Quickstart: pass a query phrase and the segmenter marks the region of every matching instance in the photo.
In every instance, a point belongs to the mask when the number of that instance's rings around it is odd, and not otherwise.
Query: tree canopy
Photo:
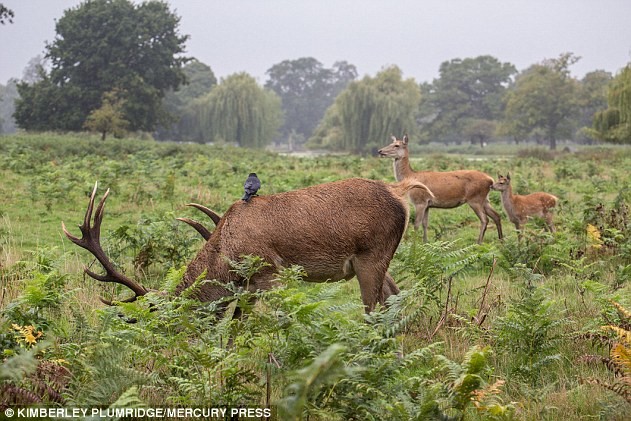
[[[631,65],[627,65],[610,83],[607,96],[607,108],[599,112],[595,115],[593,127],[596,137],[607,142],[619,143],[623,143],[627,144],[631,143]]]
[[[162,140],[193,141],[202,141],[199,135],[199,131],[196,125],[194,115],[193,105],[196,99],[208,94],[213,87],[217,85],[217,80],[214,73],[209,66],[196,60],[192,60],[183,67],[183,71],[186,77],[186,82],[176,90],[170,90],[166,93],[163,103],[165,109],[171,118],[171,120],[163,123],[157,130],[155,135],[157,139]]]
[[[481,128],[486,134],[493,121],[500,119],[502,111],[502,97],[516,71],[515,67],[509,63],[502,63],[492,56],[485,55],[474,58],[455,59],[442,63],[440,67],[440,77],[431,83],[422,85],[422,103],[420,109],[426,139],[460,141],[459,137],[465,133],[475,133],[474,138],[482,141],[479,135]],[[485,140],[490,136],[484,135]]]
[[[14,18],[14,12],[10,9],[5,6],[1,3],[0,4],[0,24],[4,24],[7,22],[12,23],[12,19]]]
[[[103,94],[115,90],[119,92],[124,102],[123,114],[132,130],[151,130],[166,117],[162,107],[162,100],[167,90],[176,88],[186,79],[181,67],[188,59],[182,56],[184,43],[189,38],[178,33],[180,18],[170,11],[166,3],[153,1],[135,4],[129,0],[92,0],[66,11],[56,24],[56,37],[47,47],[46,57],[51,63],[51,71],[34,84],[21,83],[18,87],[21,98],[16,105],[16,121],[22,128],[36,130],[80,130],[90,112],[101,107]]]
[[[309,141],[310,147],[327,147],[335,149],[364,153],[381,145],[394,133],[406,131],[416,133],[416,118],[420,100],[420,88],[413,79],[403,79],[401,70],[396,65],[380,71],[374,78],[367,76],[361,80],[352,82],[336,99],[334,103],[327,111],[324,118]]]
[[[333,102],[336,96],[353,80],[357,77],[357,70],[354,66],[344,61],[336,62],[331,69],[326,69],[316,58],[306,57],[295,60],[286,60],[273,66],[266,72],[269,78],[265,86],[275,92],[282,99],[282,106],[285,116],[285,122],[281,130],[281,136],[285,138],[297,134],[306,139],[312,135],[313,131],[324,115],[325,111]]]
[[[578,82],[570,76],[569,66],[575,63],[579,58],[570,53],[564,53],[559,58],[545,61],[540,64],[536,64],[525,70],[517,77],[514,85],[505,97],[506,105],[503,124],[503,132],[521,139],[525,138],[536,130],[542,131],[551,149],[556,149],[557,141],[564,136],[570,137],[577,117],[578,105],[577,96]]]
[[[206,141],[235,142],[241,146],[260,148],[271,142],[282,123],[281,99],[272,91],[261,88],[253,77],[245,73],[238,73],[225,78],[220,84],[213,88],[209,94],[195,101],[194,109],[196,117],[196,124],[199,129],[201,138]]]

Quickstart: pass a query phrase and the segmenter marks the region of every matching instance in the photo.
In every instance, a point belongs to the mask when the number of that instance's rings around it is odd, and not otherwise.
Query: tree
[[[360,81],[351,82],[348,86],[336,99],[334,103],[327,111],[323,120],[316,130],[314,135],[308,142],[309,147],[322,147],[359,153],[365,153],[383,144],[392,134],[407,131],[413,136],[416,131],[416,116],[420,100],[420,88],[413,79],[403,79],[401,70],[394,66],[381,71],[373,78],[366,76]]]
[[[471,144],[479,143],[480,147],[484,147],[495,134],[496,130],[496,125],[494,121],[482,119],[468,119],[463,126],[463,135],[469,138]]]
[[[357,77],[356,67],[343,61],[335,63],[331,69],[324,68],[322,64],[314,58],[309,57],[295,60],[287,60],[273,66],[266,72],[269,78],[264,87],[274,91],[282,99],[282,105],[285,116],[285,122],[280,131],[284,138],[294,137],[298,135],[305,139],[310,137],[313,131],[324,115],[325,111],[333,102],[336,96],[353,80]]]
[[[8,21],[9,23],[13,23],[12,19],[14,18],[14,12],[10,9],[7,8],[7,7],[0,3],[0,24],[4,24]]]
[[[479,121],[484,120],[492,122],[501,118],[502,108],[501,100],[516,70],[512,64],[499,62],[496,58],[487,55],[474,58],[456,59],[442,63],[439,71],[441,75],[430,84],[422,84],[422,102],[420,107],[421,117],[425,139],[440,139],[458,142],[472,120]]]
[[[13,118],[13,114],[15,110],[14,101],[18,98],[17,85],[17,79],[10,79],[6,86],[0,85],[0,133],[14,133],[16,130],[15,122]]]
[[[43,79],[43,74],[46,74],[46,69],[49,64],[47,60],[43,57],[40,54],[30,59],[23,71],[21,81],[31,85],[35,84]]]
[[[51,60],[51,72],[35,84],[21,83],[18,88],[21,96],[15,116],[20,127],[33,130],[81,130],[88,114],[100,107],[103,94],[115,89],[124,94],[125,98],[123,113],[132,130],[152,130],[166,115],[162,107],[162,99],[166,91],[180,85],[186,79],[181,67],[188,59],[182,56],[183,46],[188,37],[178,34],[179,17],[170,12],[166,3],[154,1],[145,2],[137,5],[128,0],[92,0],[66,11],[56,24],[56,38],[47,46],[46,58]],[[47,106],[49,93],[57,100],[52,107]]]
[[[593,132],[596,137],[604,141],[615,143],[623,143],[627,144],[631,143],[631,64],[629,64],[616,75],[609,85],[607,96],[607,108],[597,113],[594,118]]]
[[[536,64],[525,70],[517,77],[514,85],[507,93],[505,97],[506,103],[502,132],[511,135],[522,138],[534,130],[539,129],[543,131],[551,149],[556,149],[558,139],[564,136],[570,137],[578,108],[577,97],[577,81],[570,76],[569,66],[575,63],[579,58],[570,53],[564,53],[557,59],[547,60],[540,64]]]
[[[611,73],[602,70],[598,70],[586,74],[579,84],[578,89],[578,103],[579,111],[577,124],[578,130],[576,137],[582,138],[589,141],[594,137],[591,129],[596,113],[607,108],[607,90],[612,77]]]
[[[253,77],[245,73],[238,73],[225,78],[220,84],[213,88],[209,94],[195,101],[196,123],[199,129],[202,139],[223,142],[234,142],[245,147],[260,148],[271,142],[282,123],[281,99],[273,92],[262,88],[258,85]]]
[[[176,90],[168,90],[163,101],[163,105],[166,111],[171,117],[171,121],[165,123],[159,127],[155,135],[156,139],[162,140],[193,141],[201,141],[195,126],[193,117],[194,113],[192,105],[196,99],[208,94],[213,87],[217,84],[217,80],[213,72],[209,66],[194,59],[183,67],[183,71],[186,77],[186,83],[182,85]]]
[[[92,111],[87,118],[84,127],[89,130],[101,133],[101,139],[105,141],[107,133],[111,133],[116,137],[122,137],[129,123],[123,116],[123,109],[125,100],[121,99],[121,92],[114,90],[103,95],[102,107]]]

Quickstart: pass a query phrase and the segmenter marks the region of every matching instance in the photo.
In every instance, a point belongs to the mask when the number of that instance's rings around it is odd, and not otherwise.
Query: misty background
[[[393,133],[408,132],[417,143],[478,144],[482,148],[492,142],[535,142],[556,148],[558,142],[591,143],[597,141],[631,143],[622,91],[630,76],[631,27],[628,23],[629,2],[620,1],[424,1],[328,1],[312,2],[270,1],[200,2],[177,0],[163,2],[66,0],[51,2],[37,0],[26,2],[0,2],[11,11],[0,26],[2,39],[0,81],[0,133],[12,134],[20,131],[89,132],[122,138],[132,133],[152,139],[230,144],[257,148],[276,147],[369,153]]]
[[[582,58],[571,70],[578,78],[597,68],[615,73],[629,61],[631,48],[631,2],[624,0],[479,0],[403,0],[391,1],[373,0],[267,1],[245,0],[229,1],[169,0],[172,9],[181,17],[180,32],[191,36],[186,45],[186,54],[208,64],[218,78],[245,71],[264,84],[266,70],[278,62],[312,56],[328,67],[342,59],[356,66],[360,76],[376,73],[385,66],[397,65],[407,77],[413,77],[419,82],[430,82],[437,77],[440,64],[451,59],[489,55],[514,64],[518,70],[568,51]],[[80,0],[5,0],[4,4],[15,12],[13,23],[0,26],[0,84],[11,78],[20,78],[30,59],[44,52],[45,43],[55,39],[55,23],[66,9],[80,5]]]

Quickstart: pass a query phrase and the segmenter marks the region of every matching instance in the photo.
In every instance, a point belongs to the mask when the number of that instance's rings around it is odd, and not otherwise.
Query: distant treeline
[[[163,2],[134,3],[124,0],[86,2],[66,11],[56,24],[57,37],[46,47],[45,58],[37,57],[28,64],[22,80],[10,80],[6,86],[0,85],[0,133],[12,133],[20,129],[31,131],[95,131],[105,140],[108,136],[123,137],[128,131],[150,133],[155,139],[209,143],[226,143],[259,148],[274,143],[293,148],[305,147],[366,153],[393,134],[409,133],[412,142],[474,143],[482,146],[498,140],[519,142],[532,141],[555,148],[558,141],[631,143],[631,71],[628,66],[616,75],[598,69],[577,80],[569,70],[580,58],[568,52],[518,71],[515,66],[488,55],[442,62],[438,78],[426,83],[404,78],[396,65],[359,80],[355,65],[340,60],[329,69],[312,56],[279,62],[267,70],[267,79],[262,87],[249,73],[232,74],[218,82],[210,66],[183,55],[188,35],[179,34],[179,17]]]

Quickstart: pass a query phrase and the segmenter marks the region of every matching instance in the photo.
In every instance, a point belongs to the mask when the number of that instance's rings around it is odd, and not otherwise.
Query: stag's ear
[[[403,137],[403,144],[406,145],[408,144],[408,136],[406,133]]]

